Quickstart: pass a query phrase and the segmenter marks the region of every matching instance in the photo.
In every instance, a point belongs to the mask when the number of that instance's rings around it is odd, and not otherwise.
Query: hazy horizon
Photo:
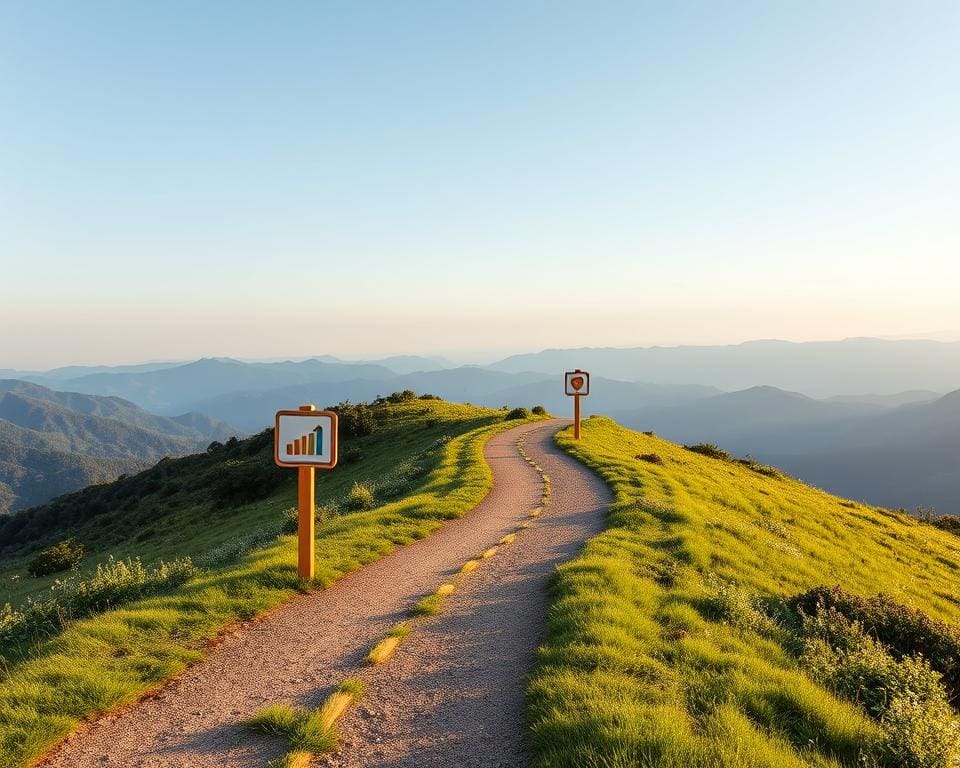
[[[508,348],[500,352],[492,351],[474,356],[464,356],[448,350],[429,352],[410,350],[364,354],[336,354],[328,350],[308,353],[256,355],[207,353],[196,355],[142,358],[119,358],[69,360],[41,366],[28,366],[12,364],[0,358],[0,368],[22,372],[42,372],[69,367],[119,367],[149,365],[185,364],[204,359],[231,359],[250,363],[265,362],[302,361],[332,356],[344,362],[361,362],[408,356],[441,359],[454,366],[469,365],[490,365],[513,355],[534,354],[554,349],[617,349],[707,347],[724,347],[766,342],[781,342],[791,344],[818,343],[835,343],[858,339],[873,339],[881,341],[931,341],[939,343],[960,342],[960,331],[941,331],[900,336],[886,336],[870,335],[835,338],[792,339],[776,338],[750,338],[719,344],[587,344],[581,345]]]

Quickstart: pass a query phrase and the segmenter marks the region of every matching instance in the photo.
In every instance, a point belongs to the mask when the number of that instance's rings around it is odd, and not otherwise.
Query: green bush
[[[946,700],[946,694],[939,676],[921,656],[911,656],[898,661],[878,642],[866,634],[858,623],[849,621],[835,611],[824,611],[804,620],[805,647],[801,657],[802,664],[812,677],[842,697],[858,703],[874,718],[881,719],[896,698],[905,696],[915,700]]]
[[[271,459],[262,459],[230,459],[213,467],[208,473],[211,495],[215,506],[223,507],[250,503],[268,497],[283,483],[291,481],[291,473],[276,466]]]
[[[683,445],[686,450],[715,459],[728,461],[733,458],[728,452],[711,443],[703,443],[692,445]]]
[[[369,509],[374,506],[374,494],[372,489],[369,484],[354,482],[354,483],[346,498],[346,506],[349,511],[361,511]]]
[[[420,395],[419,400],[443,400],[440,396],[432,394],[427,393]]]
[[[69,570],[79,565],[84,556],[84,548],[82,544],[77,542],[72,538],[68,538],[42,551],[29,563],[27,570],[33,576],[38,577]]]
[[[408,402],[417,399],[417,394],[413,391],[408,389],[401,392],[395,392],[388,396],[387,396],[386,400],[390,403],[396,404],[404,402]]]
[[[526,407],[519,407],[511,410],[504,416],[505,420],[518,420],[530,418],[531,413]]]
[[[738,463],[761,475],[778,479],[781,479],[785,477],[784,473],[774,467],[760,463],[753,458],[749,456],[747,458],[734,460]]]
[[[664,461],[661,456],[655,453],[645,453],[643,454],[637,454],[636,457],[638,460],[657,465],[664,465]]]
[[[810,617],[831,609],[849,620],[859,623],[864,631],[888,647],[896,659],[920,654],[928,660],[932,668],[941,674],[951,697],[960,700],[960,628],[930,617],[920,610],[902,604],[883,594],[865,598],[850,592],[837,585],[832,587],[818,587],[790,599],[789,607]]]
[[[354,447],[348,447],[343,451],[342,458],[345,464],[350,464],[357,463],[364,459],[364,454],[358,449]]]
[[[839,696],[859,705],[879,723],[883,734],[879,749],[880,764],[910,768],[956,768],[960,763],[960,722],[953,710],[941,676],[922,655],[907,655],[897,659],[883,643],[871,636],[859,621],[850,619],[833,607],[826,607],[819,601],[812,616],[801,612],[803,650],[800,657],[801,665],[812,678]]]
[[[889,764],[906,768],[953,768],[960,763],[960,723],[945,702],[940,700],[917,700],[902,695],[892,702],[882,721],[885,734],[882,752]]]
[[[943,530],[960,535],[960,516],[956,515],[942,515],[931,521],[933,525]]]
[[[541,405],[536,405],[531,410],[532,414],[539,416],[548,416],[549,414],[545,407]]]
[[[338,416],[338,432],[340,439],[347,440],[361,437],[371,434],[376,430],[377,424],[372,407],[364,403],[353,404],[348,401],[344,401],[334,406],[330,406],[326,409],[335,412]]]

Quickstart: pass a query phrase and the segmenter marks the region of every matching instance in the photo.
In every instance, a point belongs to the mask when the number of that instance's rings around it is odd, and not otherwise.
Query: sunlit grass
[[[776,634],[726,623],[711,608],[711,579],[733,584],[761,602],[794,595],[817,585],[837,583],[866,596],[882,592],[954,624],[960,617],[956,593],[960,568],[960,539],[902,515],[833,497],[788,478],[767,477],[741,465],[700,456],[656,437],[628,431],[603,418],[585,420],[582,441],[573,441],[569,429],[557,436],[559,445],[599,473],[616,495],[605,532],[590,541],[581,556],[560,568],[553,585],[548,632],[529,691],[535,764],[541,768],[600,768],[708,766],[868,766],[880,737],[878,726],[856,704],[840,700],[812,681]],[[653,452],[663,459],[662,465],[635,458]]]
[[[410,634],[410,628],[406,623],[401,623],[393,628],[386,637],[375,645],[368,654],[366,658],[367,663],[374,665],[381,664],[387,661],[393,654],[402,641]]]
[[[290,751],[272,765],[283,767],[307,765],[313,755],[331,752],[336,750],[338,739],[335,723],[362,695],[364,689],[362,681],[351,679],[340,684],[317,709],[296,709],[286,704],[272,704],[263,708],[246,723],[247,727],[255,731],[284,739]]]
[[[483,446],[493,432],[515,426],[519,422],[503,422],[501,412],[434,401],[416,401],[393,407],[394,427],[365,439],[364,450],[371,459],[341,467],[318,481],[318,503],[346,493],[353,483],[408,459],[445,435],[449,437],[421,484],[406,496],[368,511],[334,517],[318,528],[316,544],[316,579],[305,585],[296,576],[296,539],[289,535],[244,556],[234,565],[206,572],[171,593],[144,599],[73,624],[32,650],[26,658],[10,659],[0,678],[0,766],[20,768],[72,731],[82,720],[130,702],[201,658],[206,642],[231,622],[251,618],[277,605],[302,589],[327,587],[343,575],[381,557],[401,545],[426,537],[446,520],[462,516],[487,495],[493,476],[483,457]],[[214,541],[199,532],[228,525],[199,509],[183,531],[182,549],[171,539],[153,551],[169,556],[193,549],[192,536]],[[293,501],[287,489],[237,515],[242,520],[272,519]]]

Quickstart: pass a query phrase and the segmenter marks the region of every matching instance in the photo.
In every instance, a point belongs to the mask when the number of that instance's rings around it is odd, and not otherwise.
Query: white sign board
[[[275,433],[275,461],[279,466],[331,468],[337,464],[337,415],[329,411],[280,411],[276,414]]]
[[[565,393],[569,396],[585,396],[589,395],[590,374],[586,371],[569,371],[565,373]]]

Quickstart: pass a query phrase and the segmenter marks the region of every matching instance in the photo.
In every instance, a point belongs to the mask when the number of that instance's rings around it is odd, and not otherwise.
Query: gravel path
[[[345,677],[362,676],[369,686],[362,703],[341,721],[342,747],[338,754],[317,759],[317,765],[356,766],[486,766],[524,766],[524,687],[543,628],[547,602],[545,584],[554,565],[575,555],[585,539],[599,531],[610,494],[598,478],[554,447],[551,439],[561,421],[524,425],[491,438],[484,452],[494,472],[495,487],[481,504],[462,519],[448,522],[427,539],[408,545],[344,578],[329,589],[297,597],[259,621],[249,623],[226,636],[207,656],[154,696],[75,733],[41,765],[53,768],[120,766],[127,768],[259,768],[283,752],[279,740],[253,735],[238,724],[267,703],[282,701],[314,707]],[[517,454],[516,441],[526,434],[526,449],[552,478],[553,496],[544,516],[462,582],[439,616],[420,621],[392,660],[377,668],[363,667],[364,655],[394,624],[406,618],[409,607],[455,573],[461,564],[512,531],[540,501],[540,476]]]

